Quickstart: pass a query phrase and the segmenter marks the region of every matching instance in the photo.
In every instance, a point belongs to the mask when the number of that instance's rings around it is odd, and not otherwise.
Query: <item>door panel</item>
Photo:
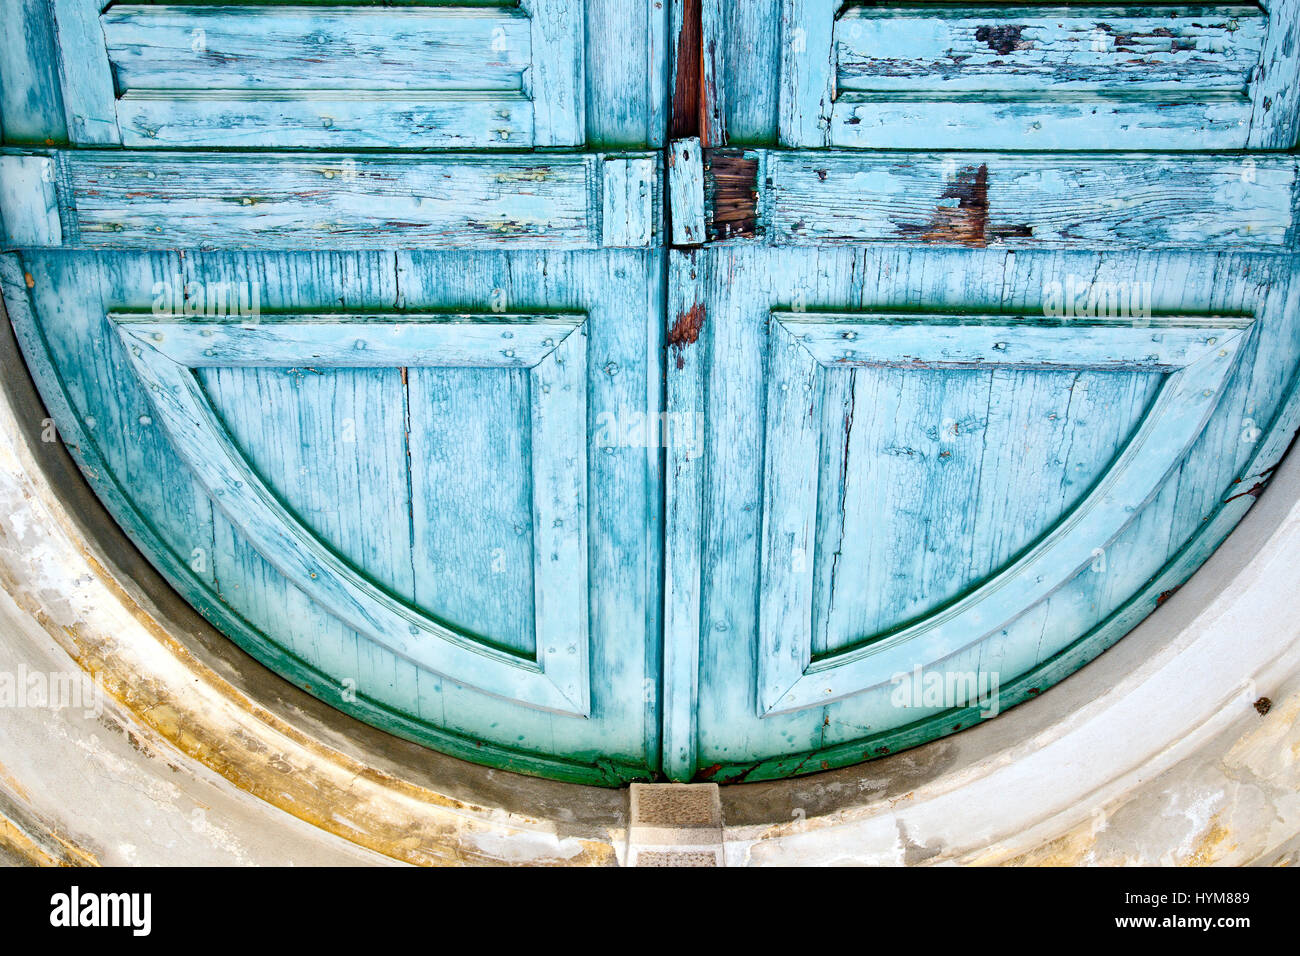
[[[1146,5],[872,5],[823,0],[782,0],[781,144],[805,147],[988,149],[1121,149],[1200,150],[1293,144],[1294,125],[1281,143],[1273,120],[1264,118],[1295,84],[1290,9],[1286,3],[1267,4],[1280,20],[1247,3],[1208,6]]]
[[[1039,541],[1088,494],[1138,428],[1165,376],[1155,372],[995,370],[928,371],[862,367],[824,373],[815,548],[806,556],[814,571],[812,657],[817,658],[855,647],[865,635],[887,634],[931,615],[979,585]],[[935,408],[938,416],[908,417],[905,410]]]
[[[698,335],[669,360],[669,413],[704,416],[702,449],[669,448],[665,711],[691,692],[681,675],[695,668],[697,704],[665,726],[665,771],[723,781],[766,779],[859,761],[952,732],[1032,697],[1112,643],[1166,597],[1227,532],[1295,426],[1295,294],[1293,257],[917,248],[913,245],[795,249],[735,240],[676,257],[677,296],[669,315],[701,314]],[[1148,292],[1151,315],[1053,318],[1043,302],[1057,280],[1073,275],[1094,289],[1135,282]],[[675,538],[696,530],[700,543]]]
[[[542,709],[581,716],[589,714],[586,596],[586,379],[585,316],[434,315],[411,313],[329,315],[281,313],[265,322],[235,326],[226,319],[210,322],[117,311],[108,314],[156,408],[160,423],[192,472],[246,539],[289,580],[327,610],[380,645],[428,669],[485,692]],[[221,424],[194,373],[198,368],[274,367],[299,374],[303,368],[460,368],[527,369],[531,409],[525,428],[533,465],[521,478],[533,486],[534,596],[538,653],[535,660],[497,651],[491,641],[460,632],[392,597],[304,526],[257,475]],[[314,416],[292,419],[298,441],[310,441]],[[399,474],[398,489],[414,486],[416,459],[411,459],[411,476]],[[260,414],[265,406],[256,403],[245,406],[244,414]],[[412,492],[404,511],[412,516],[418,509]]]
[[[1202,430],[1236,358],[1251,321],[1219,317],[1162,319],[1137,329],[1128,322],[1080,322],[1045,328],[1039,322],[986,316],[878,316],[774,313],[769,320],[759,636],[759,707],[765,713],[817,706],[883,683],[910,666],[930,666],[1006,624],[1070,580],[1119,534]],[[930,577],[952,561],[940,555],[917,566],[904,559],[891,562],[888,571],[943,608],[887,630],[859,633],[849,648],[814,659],[812,631],[819,515],[817,486],[806,479],[807,463],[821,458],[821,408],[830,375],[873,368],[911,368],[932,381],[920,389],[900,389],[896,420],[916,426],[926,423],[956,437],[964,422],[992,417],[994,405],[1025,401],[1014,378],[989,373],[984,406],[966,401],[969,382],[951,382],[946,369],[1144,371],[1167,373],[1138,428],[1116,447],[1113,459],[1077,507],[1060,513],[1052,529],[987,579]],[[966,475],[926,475],[926,494],[948,506],[926,516],[921,537],[889,535],[893,547],[985,556],[970,527],[970,500],[1005,493],[997,461],[954,448],[935,452],[945,468],[968,463]],[[859,562],[840,587],[872,589],[870,563]],[[834,443],[852,442],[852,401],[848,419]],[[891,497],[894,486],[884,480],[872,486],[874,496]],[[1055,414],[1055,403],[1031,406],[1031,414],[1047,417]],[[868,395],[864,408],[880,411],[886,396]],[[1024,427],[1025,443],[1042,442],[1046,436]],[[981,479],[985,463],[996,488],[985,491]],[[956,481],[965,493],[943,495],[946,482]]]
[[[186,597],[255,655],[330,703],[399,733],[475,760],[606,785],[653,772],[656,734],[657,449],[603,437],[599,415],[654,417],[660,371],[654,360],[660,302],[658,257],[647,253],[379,254],[98,254],[54,251],[7,258],[6,299],[45,392],[67,396],[55,419],[111,510]],[[194,299],[221,283],[247,282],[256,275],[263,312],[258,316],[155,316],[156,286],[180,281]],[[524,312],[495,312],[488,305],[505,301]]]
[[[580,145],[584,140],[583,22],[580,7],[566,0],[524,0],[521,4],[376,8],[353,4],[294,6],[273,3],[170,5],[105,4],[100,0],[55,0],[73,142],[134,147],[507,148]]]
[[[134,3],[52,0],[8,16],[25,41],[0,41],[5,147],[0,154],[0,273],[8,312],[58,430],[113,515],[186,600],[258,659],[336,708],[415,741],[490,765],[607,786],[647,778],[760,780],[852,763],[944,736],[1037,695],[1118,640],[1195,570],[1257,497],[1296,429],[1300,300],[1296,248],[1300,0],[1204,5],[884,5],[833,0],[531,0],[463,3]],[[58,78],[35,60],[57,48]]]

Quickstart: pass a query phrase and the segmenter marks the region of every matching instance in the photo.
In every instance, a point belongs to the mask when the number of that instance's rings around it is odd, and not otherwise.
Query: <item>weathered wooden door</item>
[[[426,745],[493,766],[606,785],[644,778],[758,780],[855,762],[948,734],[1040,693],[1122,636],[1197,568],[1254,499],[1295,430],[1297,117],[1296,6],[1288,0],[1206,7],[880,5],[823,0],[566,0],[185,4],[23,0],[0,7],[1,216],[4,301],[57,430],[116,519],[184,597],[261,662],[343,711]]]
[[[635,429],[660,408],[663,250],[659,236],[667,13],[655,0],[514,0],[390,5],[370,2],[136,4],[98,0],[4,3],[6,303],[60,433],[117,519],[188,601],[260,660],[329,703],[379,726],[473,761],[607,785],[657,772],[661,452]]]
[[[671,254],[668,411],[704,419],[702,443],[668,448],[664,768],[672,777],[739,781],[795,774],[868,759],[967,727],[1039,693],[1109,646],[1161,602],[1212,551],[1260,489],[1296,429],[1295,146],[1297,117],[1297,5],[974,5],[786,0],[703,2],[699,61],[703,96],[695,139],[681,144],[673,170],[694,203],[672,194],[674,240],[703,247]]]

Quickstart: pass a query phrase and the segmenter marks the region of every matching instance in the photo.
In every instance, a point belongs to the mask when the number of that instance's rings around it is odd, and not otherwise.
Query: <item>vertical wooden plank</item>
[[[739,145],[767,145],[776,143],[782,0],[703,0],[703,51],[704,87],[708,98],[705,104],[703,135],[710,146]]]
[[[54,159],[42,156],[10,156],[0,156],[0,232],[6,245],[18,247],[50,247],[62,245],[62,233],[56,193]]]
[[[654,235],[653,210],[654,179],[657,169],[655,160],[648,158],[606,158],[600,164],[601,194],[602,198],[601,243],[602,247],[645,248],[651,244]]]
[[[670,140],[701,135],[702,70],[701,63],[701,0],[671,0],[671,48],[669,74],[672,87],[668,135]]]
[[[759,701],[764,709],[778,701],[788,688],[788,673],[802,673],[811,661],[818,484],[807,476],[808,467],[819,460],[821,435],[822,367],[784,326],[773,320],[769,328],[769,341],[761,553],[762,569],[759,602]]]
[[[401,405],[402,385],[398,369],[343,369],[321,368],[216,368],[199,370],[199,379],[242,454],[314,534],[381,585],[404,598],[413,592],[406,457],[402,418],[391,411]]]
[[[587,529],[588,467],[587,331],[580,327],[568,335],[549,356],[533,368],[530,379],[534,549],[534,609],[539,660],[559,689],[585,715],[590,715],[589,677],[588,540]]]
[[[576,0],[522,0],[522,6],[531,19],[532,62],[528,74],[528,86],[534,109],[534,145],[539,147],[583,145],[585,137],[585,103],[584,54],[586,39],[584,5]]]
[[[778,128],[780,143],[785,146],[814,148],[829,146],[829,126],[834,97],[834,62],[833,33],[837,0],[783,0],[781,15],[781,63]]]
[[[54,145],[64,143],[67,137],[58,72],[54,33],[48,0],[10,0],[0,4],[0,115],[2,119],[4,141],[7,145],[22,144]]]
[[[586,48],[585,52],[587,145],[591,148],[659,147],[665,142],[667,89],[664,79],[667,70],[668,0],[586,0]]]
[[[646,146],[661,147],[666,143],[670,109],[669,64],[671,59],[670,6],[669,0],[647,0],[649,11],[648,83],[650,90],[648,105]]]
[[[669,253],[669,297],[666,369],[666,421],[680,423],[667,442],[665,475],[664,556],[664,612],[662,716],[662,770],[671,780],[688,781],[694,776],[697,759],[697,709],[699,682],[704,460],[701,430],[694,426],[704,420],[706,347],[701,338],[707,320],[703,301],[704,263],[697,252],[673,250]]]
[[[420,608],[459,629],[528,656],[535,655],[532,508],[530,493],[528,372],[520,369],[423,368],[406,368],[406,429],[410,463],[411,509],[409,516],[413,541],[414,602]]]
[[[701,84],[700,137],[712,147],[724,146],[728,143],[727,120],[732,83],[736,86],[736,98],[745,99],[751,92],[728,71],[731,64],[728,56],[727,33],[728,12],[731,4],[728,0],[701,0]]]
[[[669,190],[672,231],[672,244],[676,246],[700,245],[705,239],[704,193],[704,174],[701,141],[698,137],[673,141],[669,155]]]
[[[117,121],[115,88],[104,35],[98,18],[105,0],[52,0],[55,22],[65,113],[70,141],[80,145],[120,145],[121,137]]]
[[[1268,27],[1262,59],[1250,88],[1253,105],[1248,145],[1251,149],[1292,149],[1300,138],[1300,0],[1261,0],[1268,13]]]

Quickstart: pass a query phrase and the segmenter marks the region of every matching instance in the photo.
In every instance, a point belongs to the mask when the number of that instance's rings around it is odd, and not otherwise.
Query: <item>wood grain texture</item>
[[[1236,359],[1249,321],[1219,318],[1063,323],[1052,326],[975,318],[795,315],[774,316],[769,357],[759,648],[759,707],[766,714],[818,706],[890,682],[892,675],[933,666],[999,629],[1072,579],[1092,560],[1094,549],[1105,549],[1155,495],[1167,474],[1201,433]],[[819,374],[822,368],[891,367],[919,370],[989,368],[1172,371],[1140,425],[1087,496],[1023,556],[977,588],[939,611],[888,635],[861,635],[854,647],[813,662],[814,560],[818,515],[816,485],[805,480],[804,468],[820,456]]]
[[[0,155],[0,231],[4,244],[13,247],[59,247],[62,243],[62,232],[55,186],[55,166],[53,160],[42,156]]]
[[[781,30],[780,0],[702,0],[702,36],[705,82],[710,98],[705,111],[708,144],[713,147],[732,145],[776,145],[775,127],[778,105],[777,79]]]
[[[498,767],[607,786],[645,778],[759,780],[848,764],[948,734],[985,716],[971,696],[898,704],[891,667],[999,680],[1001,709],[1033,697],[1117,640],[1192,572],[1257,498],[1300,421],[1294,157],[1265,152],[1295,143],[1294,0],[1223,6],[994,7],[844,4],[827,0],[530,0],[504,4],[121,4],[82,20],[110,93],[127,150],[51,150],[52,182],[34,149],[4,151],[0,213],[16,253],[0,254],[0,284],[58,430],[116,518],[186,599],[263,662],[336,707],[408,738]],[[28,147],[61,137],[63,99],[34,64],[56,34],[50,5],[23,0],[0,47],[0,120]],[[703,168],[662,166],[671,93],[685,91]],[[219,283],[258,284],[261,315],[204,314]],[[195,314],[157,317],[150,310],[160,280]]]
[[[659,0],[586,0],[586,142],[589,148],[606,149],[660,147],[664,144],[668,125],[669,88],[665,80],[672,45],[669,24],[672,4]]]
[[[784,40],[781,64],[780,141],[784,146],[895,149],[1237,149],[1262,141],[1250,131],[1280,90],[1289,88],[1286,65],[1271,71],[1266,62],[1279,59],[1279,39],[1267,40],[1268,31],[1286,36],[1295,12],[1279,8],[1277,28],[1255,5],[1057,7],[1039,6],[865,6],[804,8],[810,0],[783,0],[783,21],[800,41]]]
[[[1296,165],[1292,157],[1176,156],[1058,154],[1023,156],[1010,154],[962,153],[945,155],[763,152],[761,214],[769,244],[913,242],[978,246],[1001,242],[1012,248],[1293,248]]]
[[[452,91],[443,93],[299,91],[289,95],[274,91],[253,90],[245,91],[131,91],[117,101],[123,144],[131,148],[187,148],[206,147],[276,149],[310,148],[443,149],[516,149],[533,144],[534,105],[523,95]]]
[[[885,97],[864,93],[843,95],[836,103],[830,121],[830,142],[839,147],[881,149],[989,149],[1077,150],[1089,147],[1112,150],[1142,149],[1184,151],[1240,149],[1246,146],[1251,114],[1251,103],[1235,93],[1206,93],[1193,102],[1165,101],[1155,104],[1144,100],[1085,93],[1063,93],[1047,102],[1013,93],[993,100],[984,94],[906,94]]]
[[[87,151],[61,155],[68,188],[61,190],[61,203],[74,231],[65,244],[107,248],[173,247],[303,249],[311,248],[520,247],[596,248],[602,246],[602,154],[451,155],[291,154],[244,156],[225,153],[114,153]],[[616,158],[632,161],[622,182],[612,181],[623,200],[643,204],[633,218],[655,225],[661,198],[653,155],[623,154]],[[610,236],[621,244],[628,238],[615,229]]]
[[[1177,99],[1215,91],[1242,96],[1261,58],[1268,17],[1252,4],[1203,7],[971,7],[857,7],[846,11],[835,23],[837,92],[979,92],[991,95],[1023,91],[1041,94],[1070,90],[1097,92],[1157,91]]]
[[[653,218],[657,205],[658,164],[651,157],[631,158],[606,158],[601,165],[602,229],[601,245],[608,247],[645,248],[651,246],[657,231],[657,225]]]
[[[592,716],[582,720],[515,705],[424,670],[341,623],[263,559],[209,498],[178,456],[106,315],[116,308],[150,315],[158,282],[201,289],[220,283],[258,283],[264,323],[309,305],[317,311],[487,314],[499,300],[523,309],[586,312],[590,330],[587,393],[592,409],[618,418],[657,416],[660,400],[661,262],[655,253],[331,253],[66,253],[0,257],[10,309],[31,299],[22,321],[24,344],[69,446],[111,511],[184,596],[254,656],[334,707],[436,749],[510,770],[608,786],[649,776],[658,763],[659,447],[605,436],[600,427],[588,434],[590,574],[604,586],[589,589]],[[422,613],[478,634],[507,654],[532,654],[531,601],[532,527],[515,527],[532,510],[527,435],[502,433],[529,406],[518,368],[471,369],[407,368],[405,399],[400,368],[298,368],[209,367],[196,372],[244,456],[309,527],[379,582]],[[419,520],[409,517],[412,489]]]
[[[1252,149],[1292,149],[1300,138],[1300,3],[1295,0],[1265,0],[1263,5],[1269,14],[1269,24],[1260,65],[1254,80],[1249,145]]]
[[[705,238],[704,184],[704,158],[700,138],[694,137],[673,141],[668,158],[668,185],[672,230],[672,245],[677,246],[701,245]]]
[[[532,367],[533,524],[537,538],[535,582],[537,661],[527,660],[445,626],[377,588],[290,514],[250,466],[214,413],[185,359],[193,351],[184,340],[202,323],[168,322],[157,318],[141,323],[130,312],[110,315],[176,449],[231,522],[270,564],[327,610],[377,644],[433,672],[500,697],[545,710],[579,716],[590,714],[586,596],[586,443],[571,440],[586,431],[584,334],[579,323],[549,324],[546,351]],[[432,365],[517,368],[512,342],[514,327],[524,323],[492,322],[492,341],[468,344],[435,331],[427,343],[419,341],[437,321],[408,325],[370,323],[377,336],[408,336],[411,356]],[[297,324],[296,335],[277,337],[279,322],[242,329],[273,356],[271,363],[285,367],[330,366],[330,357],[301,334],[304,327],[320,332],[327,342],[352,327],[337,319],[333,329],[320,320]],[[224,367],[238,365],[238,355],[255,348],[226,348],[218,361]],[[349,354],[365,351],[371,368],[385,363],[380,350],[352,346]],[[268,364],[259,354],[253,364]],[[390,353],[391,365],[403,361]]]
[[[100,11],[104,5],[100,0],[52,0],[63,99],[69,139],[79,145],[119,145],[121,140],[116,114],[114,81],[103,32],[99,22]]]
[[[838,4],[833,0],[782,0],[778,114],[779,141],[782,146],[813,148],[832,145],[829,130],[830,117],[834,104],[834,51],[833,36],[835,15]]]
[[[702,497],[706,450],[697,439],[693,428],[667,445],[665,477],[664,631],[663,638],[663,772],[672,780],[689,781],[697,769],[697,713],[699,693],[700,616],[702,587],[703,507]],[[702,421],[707,360],[707,331],[695,252],[674,250],[670,255],[669,325],[666,332],[671,352],[665,408],[669,421]]]
[[[412,7],[382,10],[371,8],[235,5],[208,6],[115,4],[103,13],[101,23],[120,92],[139,90],[362,90],[387,91],[472,90],[520,91],[532,58],[529,18],[516,8]]]
[[[66,143],[67,135],[58,67],[59,60],[49,5],[45,0],[16,0],[0,5],[0,127],[5,145],[52,145]]]
[[[538,0],[537,4],[491,3],[401,7],[382,13],[370,6],[281,4],[183,5],[116,4],[102,18],[119,83],[117,106],[132,142],[142,145],[429,149],[592,146],[618,149],[662,145],[666,123],[667,4],[654,0]],[[361,117],[367,109],[375,115],[369,125]]]
[[[521,8],[528,14],[531,33],[532,59],[527,76],[527,88],[534,110],[534,145],[540,147],[577,146],[585,142],[585,86],[584,79],[585,17],[583,5],[567,0],[521,0]]]

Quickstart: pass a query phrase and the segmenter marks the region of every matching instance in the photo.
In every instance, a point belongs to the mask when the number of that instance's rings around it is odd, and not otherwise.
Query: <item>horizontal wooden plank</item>
[[[253,5],[128,5],[115,5],[102,15],[101,22],[120,91],[145,90],[257,89],[270,90],[522,90],[523,74],[531,62],[530,22],[517,8],[406,7],[395,9]]]
[[[334,368],[425,367],[532,368],[553,352],[564,339],[586,320],[581,314],[351,313],[279,314],[223,321],[206,318],[192,320],[147,312],[115,311],[109,316],[125,339],[156,351],[186,367],[285,367],[305,365]]]
[[[904,313],[778,313],[773,316],[820,364],[827,367],[974,368],[1000,367],[1155,372],[1170,372],[1187,366],[1222,345],[1223,337],[1249,327],[1249,317],[1202,316],[1057,319],[987,315],[952,315]]]
[[[346,93],[307,90],[290,95],[257,91],[242,93],[217,91],[188,93],[129,93],[116,103],[125,147],[366,148],[508,149],[531,146],[533,138],[533,104],[521,94],[372,92]]]
[[[56,153],[63,168],[59,199],[70,230],[64,245],[97,248],[246,248],[269,249],[497,248],[598,248],[604,244],[601,166],[608,154],[425,155],[176,153],[79,151]],[[659,223],[658,158],[653,153],[610,154],[651,163],[630,164],[629,171],[648,179],[646,190],[635,189],[635,199],[648,205],[642,222]],[[618,185],[626,197],[630,187],[625,181]]]
[[[833,144],[846,148],[953,149],[1024,149],[1047,150],[1092,149],[1217,150],[1246,148],[1250,129],[1251,102],[1239,94],[1208,94],[1195,102],[1155,102],[1147,99],[1064,93],[1049,100],[1017,97],[990,98],[987,94],[894,96],[887,94],[859,94],[838,99],[831,111],[830,134]]]
[[[1074,6],[935,7],[924,6],[857,7],[845,12],[835,25],[838,91],[1022,92],[1155,90],[1185,94],[1200,91],[1243,92],[1263,50],[1267,17],[1257,6],[1242,4],[1207,6]]]
[[[769,243],[914,242],[980,247],[994,242],[1022,248],[1244,248],[1281,250],[1294,248],[1295,158],[1286,156],[1036,154],[970,153],[870,153],[761,151],[760,227]]]

